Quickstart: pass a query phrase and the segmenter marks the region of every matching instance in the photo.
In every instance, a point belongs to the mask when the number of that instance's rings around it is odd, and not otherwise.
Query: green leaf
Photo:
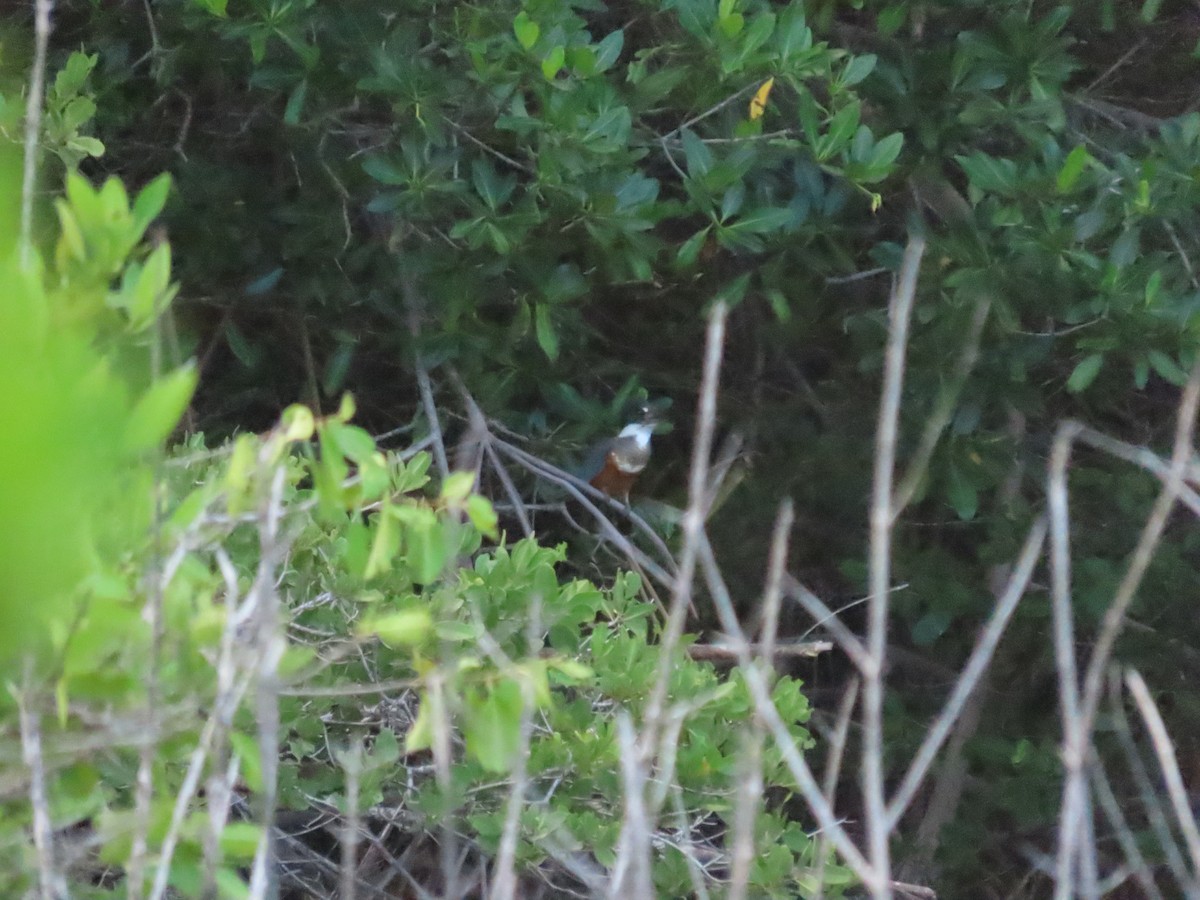
[[[405,754],[411,754],[428,749],[432,746],[433,730],[433,717],[432,704],[427,693],[423,691],[420,696],[417,716],[410,727],[405,739]]]
[[[727,227],[727,231],[755,234],[762,234],[780,230],[792,221],[793,212],[790,208],[774,207],[763,207],[751,211]]]
[[[497,211],[511,196],[516,186],[516,179],[512,176],[500,176],[488,160],[478,159],[472,163],[472,183],[477,193],[491,211]]]
[[[1067,157],[1060,170],[1056,180],[1056,187],[1059,193],[1068,193],[1074,186],[1087,165],[1092,160],[1084,145],[1080,144],[1075,147]]]
[[[700,179],[710,171],[714,163],[714,158],[711,150],[691,129],[684,129],[681,133],[681,140],[685,155],[688,175],[695,179]]]
[[[722,302],[731,307],[737,306],[743,300],[753,273],[746,272],[721,287],[714,298],[714,302]]]
[[[315,418],[311,409],[303,404],[292,404],[282,412],[280,421],[285,441],[306,441],[311,439],[315,430]]]
[[[711,229],[707,227],[692,235],[679,249],[676,256],[676,261],[680,266],[689,267],[695,264]]]
[[[904,135],[899,131],[888,135],[876,143],[872,151],[868,164],[869,168],[874,169],[889,167],[898,157],[903,147],[904,141]]]
[[[514,33],[518,41],[524,49],[529,50],[536,44],[540,36],[540,27],[537,22],[532,20],[525,11],[521,11],[515,18],[513,24]]]
[[[815,155],[821,143],[820,124],[820,111],[815,99],[810,91],[803,89],[798,92],[798,113],[803,131]]]
[[[464,732],[467,753],[487,771],[494,773],[507,772],[520,746],[520,728],[524,703],[520,686],[514,679],[504,678],[488,689],[470,691],[466,696]]]
[[[978,509],[978,493],[973,483],[963,475],[960,469],[952,463],[949,470],[948,500],[960,519],[964,521],[969,521],[973,519]]]
[[[605,37],[596,47],[595,71],[599,73],[607,70],[618,60],[623,49],[625,36],[623,29],[618,29]]]
[[[991,192],[1007,195],[1014,193],[1017,180],[1016,162],[1005,158],[998,159],[978,151],[970,156],[960,155],[955,157],[967,175],[973,187],[985,192]]]
[[[398,523],[388,514],[389,509],[386,505],[373,522],[373,535],[370,549],[362,575],[364,579],[369,580],[390,570],[392,561],[399,549],[400,539],[400,531]]]
[[[171,263],[171,249],[169,244],[162,243],[153,251],[139,271],[136,282],[128,299],[129,305],[128,310],[133,328],[139,331],[152,324],[171,297],[169,286]]]
[[[1097,376],[1104,362],[1104,354],[1096,353],[1086,357],[1077,364],[1068,379],[1066,386],[1068,393],[1078,393],[1090,386]]]
[[[67,146],[72,149],[91,157],[97,158],[103,156],[106,149],[104,144],[99,140],[93,137],[81,135],[74,135],[68,141]]]
[[[1143,357],[1135,361],[1133,373],[1135,387],[1139,390],[1143,390],[1146,386],[1149,376],[1149,361]]]
[[[940,637],[945,633],[952,621],[951,617],[945,610],[931,610],[923,615],[911,628],[911,637],[916,646],[929,647]]]
[[[466,509],[468,517],[474,527],[481,533],[493,539],[498,538],[498,516],[490,500],[478,495],[471,495],[467,500]]]
[[[409,181],[409,175],[386,158],[378,156],[368,156],[361,167],[372,178],[384,184],[393,185],[406,185]]]
[[[1144,299],[1147,306],[1153,305],[1160,293],[1163,279],[1162,269],[1156,269],[1151,275],[1147,281],[1144,291]]]
[[[164,206],[172,184],[171,176],[165,173],[155,178],[140,191],[134,203],[133,210],[133,216],[134,224],[138,234],[142,234],[153,220],[158,217]]]
[[[874,54],[863,54],[852,58],[846,68],[839,82],[842,87],[848,87],[856,85],[863,81],[876,68],[877,58]]]
[[[361,465],[369,461],[378,451],[374,440],[368,432],[360,427],[332,421],[328,421],[323,427],[339,451],[347,458]]]
[[[471,471],[454,471],[444,481],[439,496],[439,503],[452,505],[462,503],[470,494],[475,485],[475,473]]]
[[[1176,361],[1161,350],[1151,350],[1147,355],[1148,362],[1153,370],[1161,377],[1167,381],[1178,386],[1183,386],[1188,381],[1188,375],[1179,365]]]
[[[285,108],[283,120],[286,125],[297,125],[307,96],[308,79],[302,79],[291,92]]]
[[[718,28],[725,37],[730,39],[734,38],[743,31],[745,20],[743,15],[739,13],[732,13],[730,15],[719,17],[717,21]]]
[[[452,552],[456,547],[451,546],[446,533],[432,512],[426,509],[420,509],[422,514],[406,524],[404,531],[405,557],[410,569],[410,576],[416,582],[422,584],[430,584],[438,578]]]
[[[263,833],[260,824],[249,822],[229,822],[222,830],[219,841],[219,845],[223,856],[233,862],[248,862],[254,858],[259,843]]]
[[[829,159],[847,146],[858,128],[861,112],[861,105],[856,101],[842,108],[831,119],[827,133],[821,138],[816,155],[822,161]]]
[[[125,449],[132,452],[142,452],[159,447],[177,425],[193,395],[198,379],[198,374],[194,366],[189,363],[176,369],[151,386],[138,401],[131,413],[125,429],[124,438]]]
[[[792,57],[810,49],[812,45],[812,33],[806,22],[803,4],[787,4],[780,16],[776,34],[776,44],[781,65],[788,63]]]
[[[541,68],[543,75],[547,81],[553,81],[557,75],[563,68],[565,61],[565,47],[560,45],[553,48],[542,61]]]
[[[549,304],[536,304],[534,317],[536,338],[540,347],[551,362],[555,361],[558,357],[559,351],[559,344],[558,337],[551,319],[551,310]]]
[[[280,281],[285,271],[283,267],[276,267],[247,284],[243,291],[248,296],[260,296],[269,293]]]
[[[253,737],[238,731],[230,732],[229,740],[234,749],[241,758],[241,774],[252,791],[261,792],[264,786],[259,743]]]
[[[410,648],[422,644],[433,631],[433,620],[429,610],[421,608],[413,608],[366,620],[358,626],[357,634],[367,636],[377,636],[387,645],[394,648]]]

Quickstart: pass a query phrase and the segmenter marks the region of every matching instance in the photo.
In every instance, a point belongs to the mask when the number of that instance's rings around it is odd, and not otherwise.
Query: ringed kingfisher
[[[649,461],[651,453],[651,437],[658,422],[658,415],[650,405],[644,405],[641,409],[641,417],[623,428],[616,437],[605,440],[590,452],[584,475],[591,485],[612,497],[628,504],[630,491],[637,478]]]

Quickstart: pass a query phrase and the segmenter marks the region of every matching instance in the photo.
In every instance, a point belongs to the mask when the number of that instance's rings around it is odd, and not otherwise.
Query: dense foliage
[[[1196,358],[1200,116],[1188,88],[1196,71],[1194,13],[1159,3],[999,1],[537,0],[480,4],[199,0],[82,5],[58,11],[43,143],[48,184],[76,163],[98,183],[112,172],[139,186],[170,170],[176,187],[164,210],[181,294],[161,341],[168,367],[196,358],[200,383],[184,426],[217,437],[270,428],[296,400],[316,411],[323,449],[290,462],[286,507],[331,496],[297,534],[311,568],[290,573],[293,598],[329,596],[296,620],[331,641],[382,614],[381,597],[401,629],[432,629],[452,657],[481,661],[459,684],[464,721],[518,708],[505,667],[540,659],[517,622],[491,655],[476,646],[480,629],[529,614],[524,591],[473,592],[472,578],[529,584],[559,558],[528,543],[484,555],[443,583],[418,577],[477,547],[450,545],[456,499],[417,501],[394,459],[374,492],[341,489],[375,453],[340,411],[345,389],[357,398],[357,422],[378,433],[406,423],[425,433],[415,371],[432,370],[444,410],[459,409],[458,378],[490,416],[560,463],[612,428],[638,389],[674,399],[675,432],[663,439],[641,493],[679,502],[705,317],[714,298],[733,304],[720,422],[746,440],[710,532],[746,608],[756,599],[775,502],[790,495],[800,512],[792,553],[800,577],[836,606],[864,590],[864,528],[889,283],[909,231],[926,229],[930,242],[910,344],[900,455],[932,462],[897,533],[893,686],[888,738],[898,760],[915,744],[994,599],[985,588],[1044,504],[1043,472],[1053,430],[1063,417],[1079,417],[1137,445],[1165,446],[1179,390]],[[1018,843],[1044,844],[1057,807],[1057,726],[1048,606],[1038,593],[1020,608],[988,685],[993,695],[965,750],[972,776],[936,863],[948,892],[1002,885],[1029,866]],[[98,347],[61,350],[82,371],[91,352],[118,353],[126,385],[83,405],[70,392],[39,403],[52,427],[91,434],[89,422],[122,420],[146,380],[150,323],[166,299],[167,245],[123,263],[149,223],[136,211],[102,257],[77,252],[71,228],[102,244],[87,203],[125,201],[112,187],[92,197],[73,179],[67,215],[40,222],[52,276],[32,293],[93,282],[80,306],[123,313]],[[1196,674],[1196,530],[1172,525],[1134,604],[1119,656],[1163,690],[1184,763],[1200,758],[1200,708],[1186,687]],[[1103,615],[1156,487],[1150,476],[1080,451],[1072,469],[1076,605],[1085,636]],[[628,581],[602,591],[571,578],[612,575],[572,552],[537,590],[552,648],[603,696],[604,653],[655,654],[649,615]],[[108,433],[82,461],[67,451],[81,443],[51,438],[9,468],[83,478],[0,507],[0,523],[33,522],[36,548],[68,495],[93,510],[112,500],[103,474],[160,437],[162,410],[135,451]],[[264,477],[203,464],[183,469],[159,516],[175,508],[189,479],[211,486],[190,502],[198,522],[238,477],[266,491]],[[536,678],[562,680],[540,706],[558,732],[578,734],[577,672],[545,663]],[[77,550],[56,568],[14,544],[31,590],[59,592],[86,568]],[[410,677],[417,641],[400,654],[338,662],[322,678]],[[700,713],[718,772],[732,751],[721,719],[740,703],[736,680]],[[145,546],[102,584],[118,606],[150,556]],[[12,377],[46,384],[16,351],[34,346],[0,328]],[[822,706],[844,670],[837,661],[804,669]],[[5,89],[0,131],[19,132],[21,91]],[[390,491],[408,497],[366,521],[345,515]],[[483,804],[473,821],[479,837],[494,834],[497,807]],[[253,545],[228,550],[243,578],[257,565]],[[317,744],[302,734],[287,758],[302,769]],[[789,831],[790,866],[805,866],[809,845]],[[337,792],[342,769],[325,757],[322,792]],[[698,696],[717,689],[700,666],[688,675]],[[25,381],[9,380],[0,403],[31,395]],[[548,739],[530,765],[560,766]],[[783,626],[799,633],[812,623],[790,611]],[[333,703],[304,712],[341,720]],[[478,596],[473,620],[454,604]],[[216,580],[210,555],[194,577]]]

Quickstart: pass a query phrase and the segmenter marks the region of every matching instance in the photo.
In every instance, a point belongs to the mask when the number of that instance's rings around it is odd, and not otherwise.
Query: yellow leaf
[[[754,121],[762,117],[765,111],[766,104],[773,86],[775,79],[772,77],[766,80],[758,89],[751,100],[749,107],[749,120]]]

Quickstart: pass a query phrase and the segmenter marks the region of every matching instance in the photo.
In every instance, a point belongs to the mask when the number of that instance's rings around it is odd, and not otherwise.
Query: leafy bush
[[[384,455],[367,432],[349,423],[355,404],[347,397],[331,418],[292,406],[275,429],[210,451],[197,435],[164,460],[156,451],[179,419],[196,381],[190,366],[160,376],[143,388],[142,343],[171,296],[168,246],[143,247],[140,239],[167,197],[168,180],[153,181],[131,205],[116,179],[97,190],[73,174],[58,208],[61,231],[52,268],[22,267],[10,252],[4,396],[40,402],[4,410],[5,425],[21,428],[29,446],[17,445],[0,491],[15,539],[5,550],[5,652],[33,662],[4,717],[10,747],[20,744],[29,773],[13,773],[20,792],[5,799],[5,891],[21,892],[35,875],[119,889],[120,877],[189,894],[249,895],[241,869],[288,836],[251,823],[274,821],[275,808],[324,806],[354,819],[385,803],[411,811],[410,832],[452,828],[489,855],[498,849],[511,792],[519,791],[519,864],[532,870],[554,853],[614,863],[625,814],[619,722],[643,718],[655,680],[669,674],[666,739],[644,752],[660,759],[661,803],[676,802],[680,816],[655,852],[654,882],[665,896],[680,895],[697,878],[716,880],[726,865],[720,837],[751,705],[743,681],[654,643],[660,615],[630,574],[606,590],[556,574],[564,553],[529,540],[481,551],[483,537],[498,539],[496,515],[465,472],[450,476],[435,496],[425,496],[429,455]],[[815,864],[813,843],[797,823],[764,811],[755,832],[776,844],[751,875],[757,890],[785,897]],[[808,707],[796,681],[782,677],[773,688],[776,705],[802,746]],[[787,789],[790,779],[777,753],[766,754],[765,783]],[[238,796],[246,790],[267,812],[252,817]],[[32,824],[39,846],[28,855],[23,833]],[[702,842],[712,845],[702,868],[691,855]],[[75,509],[70,531],[57,524],[67,508]],[[370,706],[354,699],[363,692],[383,698]],[[383,715],[399,708],[408,721]]]

